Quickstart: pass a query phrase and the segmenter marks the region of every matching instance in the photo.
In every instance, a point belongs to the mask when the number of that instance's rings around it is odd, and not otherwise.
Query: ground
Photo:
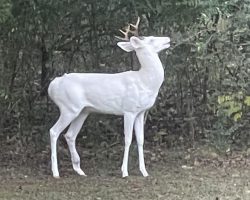
[[[59,148],[59,168],[61,175],[61,179],[56,179],[52,178],[50,170],[49,153],[49,149],[31,154],[26,152],[25,157],[21,154],[13,152],[6,147],[7,154],[1,153],[0,174],[0,200],[5,199],[12,200],[31,199],[42,200],[47,199],[51,200],[56,199],[65,200],[78,199],[115,200],[146,199],[195,200],[250,200],[250,170],[249,159],[241,154],[237,154],[226,156],[220,156],[214,152],[205,156],[196,150],[173,149],[166,149],[161,147],[147,148],[145,153],[147,169],[150,175],[146,178],[142,177],[139,171],[137,158],[136,147],[133,145],[131,149],[131,156],[129,162],[129,170],[130,176],[127,178],[121,178],[120,168],[122,157],[122,146],[119,144],[115,144],[110,147],[100,147],[97,151],[94,147],[89,149],[83,148],[78,148],[82,158],[82,167],[88,177],[81,177],[75,174],[71,166],[68,153],[64,147]]]

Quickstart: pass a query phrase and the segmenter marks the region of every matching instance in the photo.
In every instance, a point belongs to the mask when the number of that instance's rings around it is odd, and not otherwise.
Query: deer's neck
[[[141,53],[137,53],[137,56],[139,61],[141,65],[139,72],[141,75],[143,81],[148,87],[153,89],[154,90],[159,90],[160,87],[164,79],[164,70],[161,62],[157,53],[152,53],[148,54],[147,52],[143,52]]]

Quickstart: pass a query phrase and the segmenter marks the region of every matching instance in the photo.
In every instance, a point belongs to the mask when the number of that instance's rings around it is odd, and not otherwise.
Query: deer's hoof
[[[122,174],[122,178],[124,178],[128,177],[128,172],[123,172]]]

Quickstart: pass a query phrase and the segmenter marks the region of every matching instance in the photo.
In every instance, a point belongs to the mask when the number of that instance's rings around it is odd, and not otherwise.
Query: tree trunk
[[[48,80],[48,66],[47,68],[46,64],[48,60],[48,53],[46,47],[45,41],[43,37],[42,36],[41,51],[41,90],[40,94],[41,96],[45,96],[47,94]]]

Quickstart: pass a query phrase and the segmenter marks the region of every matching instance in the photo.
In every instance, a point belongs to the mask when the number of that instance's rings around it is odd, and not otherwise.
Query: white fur
[[[120,115],[124,115],[124,124],[125,146],[122,168],[122,177],[128,176],[128,161],[129,149],[132,139],[132,133],[134,128],[137,141],[139,158],[139,167],[143,176],[149,176],[145,168],[143,149],[144,137],[144,115],[147,110],[152,107],[156,99],[160,87],[164,79],[164,73],[162,65],[157,53],[162,50],[168,48],[170,40],[168,37],[153,37],[151,36],[140,39],[136,37],[131,37],[130,41],[126,42],[118,42],[119,47],[128,52],[135,51],[142,68],[138,71],[130,71],[113,74],[89,73],[76,73],[66,74],[61,77],[56,78],[49,84],[48,92],[50,97],[60,109],[60,116],[57,122],[50,130],[52,171],[54,177],[59,177],[57,158],[56,145],[58,137],[65,128],[70,125],[65,137],[70,151],[73,168],[79,175],[85,175],[80,166],[80,158],[76,150],[75,141],[81,127],[88,115],[92,112]]]

